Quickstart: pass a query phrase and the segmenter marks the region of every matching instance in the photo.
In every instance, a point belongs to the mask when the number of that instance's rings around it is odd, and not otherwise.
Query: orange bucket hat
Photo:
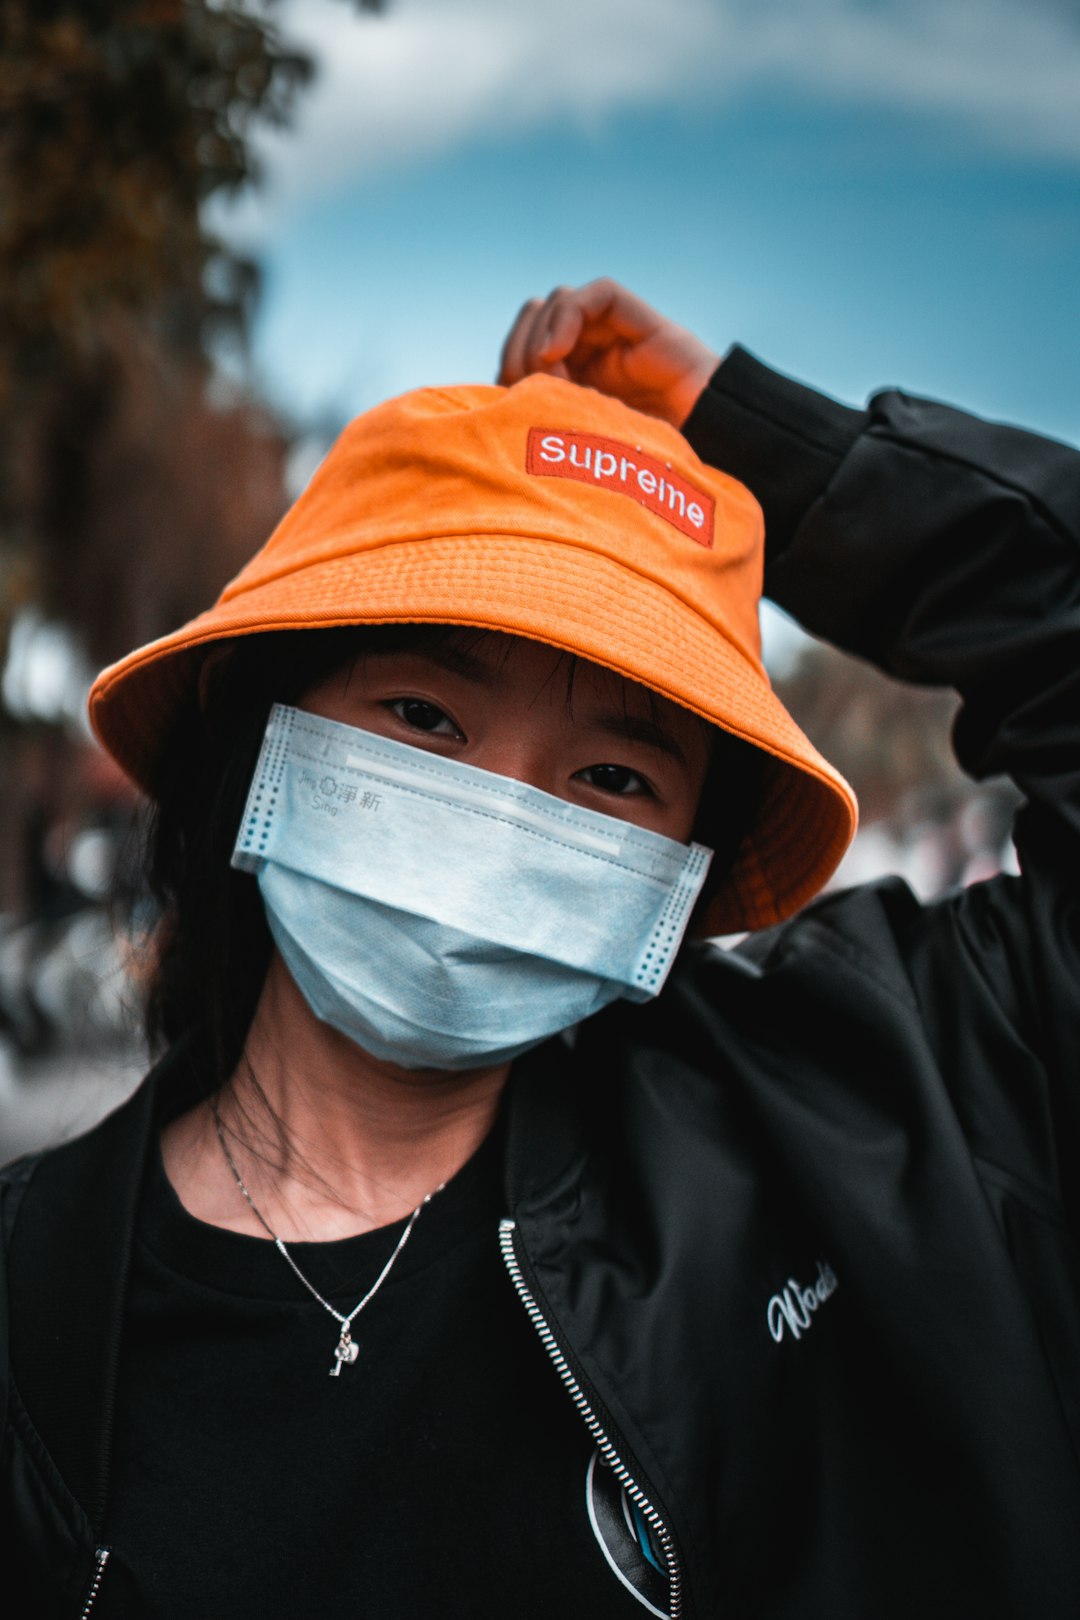
[[[269,540],[203,615],[102,672],[90,693],[90,720],[104,747],[151,796],[173,724],[184,707],[197,703],[200,665],[207,649],[231,638],[271,631],[414,622],[462,625],[517,634],[583,657],[653,689],[769,755],[757,818],[706,915],[709,931],[725,933],[771,925],[794,912],[825,884],[854,834],[857,804],[847,783],[814,749],[773,693],[761,662],[758,611],[763,561],[763,521],[759,506],[744,485],[700,462],[677,430],[605,396],[559,379],[536,374],[508,389],[479,385],[418,390],[378,406],[349,425]]]

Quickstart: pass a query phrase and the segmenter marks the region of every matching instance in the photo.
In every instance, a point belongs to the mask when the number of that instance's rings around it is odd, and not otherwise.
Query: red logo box
[[[531,428],[527,439],[526,471],[533,475],[573,479],[628,496],[699,544],[711,549],[714,539],[715,499],[689,482],[667,464],[625,443],[598,435],[555,429]]]

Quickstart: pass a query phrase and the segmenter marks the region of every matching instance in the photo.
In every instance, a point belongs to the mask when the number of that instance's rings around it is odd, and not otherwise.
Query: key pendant
[[[348,1326],[344,1326],[340,1339],[334,1350],[334,1363],[329,1371],[329,1376],[338,1377],[344,1364],[353,1364],[357,1359],[359,1347],[352,1339]]]

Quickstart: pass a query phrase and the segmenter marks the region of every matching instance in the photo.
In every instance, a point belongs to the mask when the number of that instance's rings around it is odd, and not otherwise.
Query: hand
[[[612,279],[602,278],[578,288],[557,287],[545,301],[535,297],[525,304],[515,320],[502,351],[499,382],[507,386],[534,372],[542,372],[597,389],[639,410],[681,427],[721,358],[686,329],[676,325]]]

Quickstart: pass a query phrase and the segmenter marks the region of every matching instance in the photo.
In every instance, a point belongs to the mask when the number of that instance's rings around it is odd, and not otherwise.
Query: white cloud
[[[287,0],[280,10],[285,31],[308,47],[319,63],[319,78],[302,99],[294,128],[264,138],[267,187],[238,223],[259,231],[316,193],[324,195],[358,174],[378,172],[466,142],[566,122],[595,126],[616,111],[650,106],[698,104],[756,88],[783,87],[837,103],[875,103],[948,118],[983,142],[1053,156],[1080,160],[1080,26],[1070,8],[1050,0],[759,0],[454,0],[391,0],[385,16],[356,15],[345,0]]]

